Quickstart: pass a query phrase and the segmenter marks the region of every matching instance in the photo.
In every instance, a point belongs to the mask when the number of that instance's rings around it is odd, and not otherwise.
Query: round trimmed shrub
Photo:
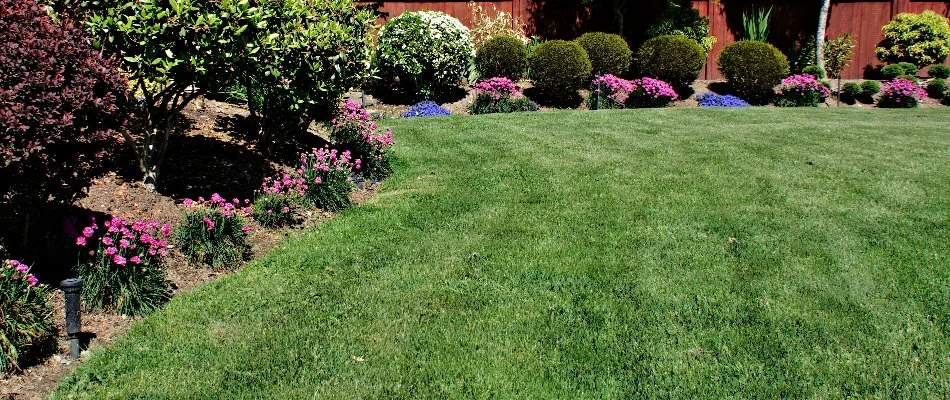
[[[541,44],[529,55],[530,76],[535,86],[542,95],[551,98],[563,96],[576,97],[578,91],[584,84],[586,79],[591,73],[592,67],[585,50],[575,42],[559,40],[552,40]]]
[[[511,36],[497,36],[489,39],[476,50],[475,63],[479,76],[485,79],[496,77],[504,77],[516,82],[522,78],[526,67],[528,54],[525,44],[518,38]]]
[[[616,75],[620,75],[627,71],[631,60],[632,52],[625,40],[620,35],[601,32],[587,32],[574,41],[581,46],[586,52],[591,64],[592,72],[599,75],[609,74]]]
[[[0,260],[0,308],[5,316],[0,321],[0,376],[18,371],[20,363],[30,355],[40,350],[52,339],[55,328],[53,321],[53,311],[47,302],[47,290],[45,286],[38,283],[38,279],[30,273],[29,267],[15,260]]]
[[[767,43],[754,41],[740,41],[727,46],[721,53],[718,60],[718,66],[720,71],[737,94],[751,103],[756,104],[765,104],[769,102],[774,93],[773,89],[789,72],[789,64],[787,58],[775,47]]]
[[[861,87],[861,95],[869,98],[879,93],[881,89],[881,86],[879,82],[871,80],[862,82]]]
[[[931,67],[928,71],[929,76],[933,78],[950,79],[950,66],[944,65],[936,65]]]
[[[706,60],[706,54],[703,48],[696,41],[680,35],[664,35],[647,40],[638,51],[637,56],[641,73],[645,76],[655,78],[670,83],[678,92],[682,93],[699,77]]]
[[[922,66],[942,63],[950,54],[950,23],[948,19],[928,9],[920,14],[906,13],[899,14],[890,22],[882,28],[883,39],[875,50],[877,56],[880,60],[890,63],[907,62],[917,66]]]
[[[926,88],[927,93],[931,98],[940,99],[944,98],[944,93],[949,89],[947,83],[946,79],[940,78],[936,78],[928,82]]]
[[[841,100],[847,103],[852,103],[858,99],[861,95],[861,87],[859,84],[852,82],[848,82],[843,85],[840,90],[839,96]]]
[[[458,20],[444,13],[429,11],[406,12],[390,20],[381,28],[377,43],[376,61],[383,79],[390,79],[409,93],[423,98],[438,97],[457,87],[466,73],[474,52],[473,42],[470,31]]]
[[[802,73],[811,75],[818,79],[823,79],[826,77],[826,73],[824,69],[816,65],[810,65],[805,67],[802,71]]]
[[[905,75],[904,68],[897,64],[891,64],[881,68],[881,73],[882,77],[888,80],[893,80],[900,76]]]
[[[905,79],[913,82],[919,84],[919,79],[914,75],[907,74],[899,76],[895,79]]]
[[[907,62],[901,62],[896,65],[900,66],[903,70],[903,74],[906,75],[912,75],[917,76],[915,75],[919,72],[919,68],[915,65],[911,63]]]
[[[116,142],[115,137],[127,120],[127,82],[113,67],[113,63],[91,47],[85,34],[70,23],[57,24],[34,0],[0,0],[0,65],[0,184],[0,209],[44,204],[48,201],[69,203],[81,196],[94,178],[106,172],[111,156],[107,153]]]

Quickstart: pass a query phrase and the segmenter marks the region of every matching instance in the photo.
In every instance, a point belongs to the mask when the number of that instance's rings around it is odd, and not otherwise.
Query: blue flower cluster
[[[403,113],[402,116],[406,118],[438,116],[444,116],[451,115],[450,111],[440,106],[436,103],[432,101],[423,101],[411,106],[410,109]]]
[[[740,98],[733,95],[721,95],[710,92],[705,92],[697,96],[697,100],[699,103],[700,107],[747,107],[751,105]]]

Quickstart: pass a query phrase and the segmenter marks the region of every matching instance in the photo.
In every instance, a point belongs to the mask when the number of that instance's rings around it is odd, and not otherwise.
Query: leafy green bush
[[[684,36],[664,35],[647,40],[638,51],[637,56],[641,74],[645,76],[655,78],[670,83],[680,93],[684,93],[689,86],[699,77],[706,60],[706,53],[698,43]]]
[[[593,73],[600,75],[607,74],[620,75],[627,71],[629,67],[632,53],[626,41],[620,35],[601,32],[589,32],[582,35],[575,40],[586,52],[591,64]]]
[[[477,49],[475,60],[476,67],[480,76],[485,78],[502,77],[517,81],[523,77],[527,62],[527,48],[521,40],[512,36],[497,36],[489,39]]]
[[[407,12],[389,20],[381,29],[377,41],[376,61],[385,84],[395,84],[412,94],[425,98],[438,97],[457,87],[466,73],[474,52],[472,37],[469,29],[456,19],[444,13],[429,11]]]
[[[919,78],[914,75],[903,75],[899,76],[895,79],[905,79],[913,82],[919,84]]]
[[[935,78],[928,82],[926,88],[929,97],[937,99],[941,99],[944,97],[944,93],[949,89],[947,83],[946,79],[940,78]]]
[[[257,31],[256,43],[260,46],[260,51],[250,54],[239,63],[238,79],[251,86],[250,91],[255,96],[249,104],[254,110],[253,115],[261,133],[258,147],[268,153],[279,137],[304,134],[312,121],[329,119],[343,94],[351,88],[358,86],[371,75],[372,38],[370,32],[375,26],[375,15],[364,8],[357,7],[349,0],[327,1],[295,0],[261,1],[267,27]]]
[[[841,100],[847,103],[852,103],[856,101],[862,94],[862,90],[860,85],[854,82],[849,82],[844,84],[840,90],[839,97],[840,95]]]
[[[190,209],[183,216],[181,224],[174,231],[174,238],[179,250],[194,261],[209,265],[216,269],[233,269],[248,256],[249,250],[246,237],[250,228],[245,222],[245,217],[252,211],[247,207],[241,207],[237,199],[228,202],[215,192],[209,201],[201,198],[196,201],[185,199],[183,204]],[[245,205],[250,202],[245,199]]]
[[[862,82],[861,87],[861,95],[869,98],[879,93],[881,89],[881,86],[879,82],[870,80]]]
[[[928,75],[932,78],[950,79],[950,66],[944,65],[937,65],[930,67],[928,71]]]
[[[906,13],[899,14],[890,22],[882,28],[883,39],[875,50],[877,57],[881,60],[888,63],[907,62],[920,67],[944,62],[950,52],[950,24],[946,18],[928,9],[920,14]]]
[[[789,72],[788,60],[778,49],[767,43],[752,41],[739,41],[726,47],[719,56],[718,63],[719,69],[735,92],[741,97],[754,104],[767,104],[774,93],[773,89]]]
[[[816,65],[809,65],[803,69],[802,73],[811,75],[818,79],[824,79],[826,76],[825,70],[820,67]]]
[[[919,68],[915,65],[911,63],[907,62],[901,62],[896,65],[900,66],[903,70],[903,75],[912,75],[917,76],[915,75],[919,72]]]
[[[19,364],[28,355],[42,349],[52,338],[55,331],[53,320],[53,311],[47,302],[47,290],[45,286],[38,283],[38,279],[29,272],[29,267],[15,260],[0,260],[0,307],[3,317],[0,321],[0,376],[20,370]]]
[[[67,204],[80,197],[93,179],[107,171],[116,132],[123,130],[128,117],[127,82],[114,68],[115,62],[104,58],[88,44],[88,39],[82,30],[68,23],[58,24],[33,0],[1,0],[0,5],[0,209],[40,207],[51,201]]]
[[[135,113],[140,124],[131,132],[122,131],[126,143],[134,148],[147,187],[154,187],[172,130],[178,125],[177,116],[194,99],[205,91],[216,92],[217,77],[233,74],[236,66],[249,55],[261,51],[258,31],[267,25],[263,8],[252,7],[249,1],[212,1],[62,0],[52,0],[49,4],[57,12],[70,19],[81,21],[94,46],[103,50],[104,55],[120,63],[119,68],[127,74],[133,90],[140,101],[135,104]]]
[[[552,40],[540,44],[529,56],[530,74],[535,86],[545,97],[575,97],[592,70],[591,64],[584,49],[578,43],[559,40]]]
[[[950,91],[946,91],[948,92],[945,92],[942,100],[941,99],[941,104],[948,106],[950,106]]]
[[[83,279],[82,296],[84,304],[99,309],[114,311],[124,315],[143,315],[155,310],[170,299],[170,285],[166,278],[164,259],[168,254],[167,240],[170,233],[169,225],[159,225],[156,221],[142,222],[127,221],[114,215],[110,220],[104,222],[105,230],[98,232],[99,227],[95,222],[84,228],[81,235],[75,239],[78,246],[90,248],[90,257],[81,261],[77,267],[77,275]]]
[[[646,36],[650,38],[667,35],[683,36],[695,41],[708,53],[717,42],[717,38],[709,34],[710,21],[708,17],[701,16],[698,10],[694,9],[690,1],[684,0],[669,1],[669,6],[661,17],[660,21],[647,29]]]
[[[326,147],[301,154],[301,165],[296,171],[302,176],[307,187],[303,197],[315,206],[327,211],[338,211],[344,209],[350,204],[349,193],[353,188],[354,184],[351,180],[351,176],[354,170],[359,170],[360,160],[353,160],[349,151],[340,151]]]
[[[895,79],[900,76],[905,75],[904,68],[897,64],[892,64],[885,66],[880,70],[881,74],[884,79],[891,80]]]

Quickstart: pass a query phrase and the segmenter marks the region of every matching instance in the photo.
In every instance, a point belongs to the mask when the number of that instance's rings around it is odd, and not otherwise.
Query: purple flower
[[[401,115],[405,118],[440,116],[445,116],[452,115],[450,111],[441,107],[436,103],[431,101],[424,101],[413,105]]]

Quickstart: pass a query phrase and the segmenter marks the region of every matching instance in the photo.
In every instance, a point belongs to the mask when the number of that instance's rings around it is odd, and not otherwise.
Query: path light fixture
[[[72,278],[61,281],[60,286],[64,294],[65,302],[65,311],[66,333],[68,333],[70,358],[74,360],[79,359],[80,353],[81,312],[80,308],[81,304],[80,296],[82,287],[82,280],[77,278]]]

